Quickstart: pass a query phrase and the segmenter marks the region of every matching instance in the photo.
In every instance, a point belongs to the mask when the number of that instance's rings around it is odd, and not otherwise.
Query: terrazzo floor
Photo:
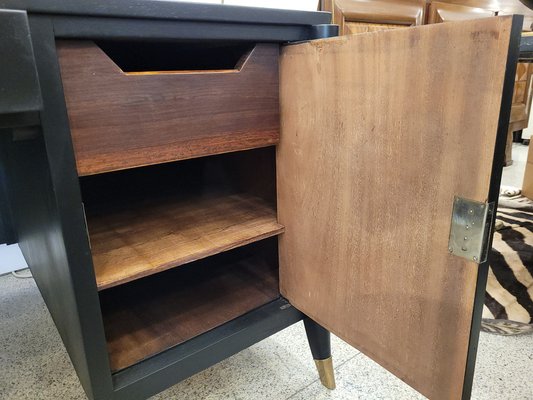
[[[320,385],[308,347],[303,325],[299,323],[152,397],[152,400],[254,400],[273,399],[310,400],[314,399],[349,400],[366,399],[416,400],[425,398],[339,338],[333,337],[332,347],[338,388],[331,392]],[[17,279],[8,274],[0,277],[0,400],[57,400],[86,399],[62,343],[33,279]],[[505,337],[481,333],[472,396],[473,400],[533,400],[533,335]],[[513,147],[514,165],[504,169],[503,184],[520,188],[528,148],[516,143]]]
[[[303,325],[299,323],[178,384],[152,398],[152,400],[233,400],[290,399],[295,400],[328,399],[335,400],[378,399],[411,400],[424,398],[371,360],[334,336],[332,346],[338,388],[331,392],[320,386],[307,344]],[[17,279],[9,275],[0,276],[0,400],[34,399],[51,400],[85,399],[84,395],[62,343],[33,279]],[[481,333],[478,358],[473,389],[473,399],[500,400],[533,400],[533,335],[510,337],[495,336]]]

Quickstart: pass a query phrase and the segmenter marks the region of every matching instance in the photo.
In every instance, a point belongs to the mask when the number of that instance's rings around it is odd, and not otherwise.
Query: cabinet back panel
[[[276,222],[275,191],[274,147],[253,150],[97,175],[80,178],[82,190],[97,286],[101,290],[150,275],[279,234],[284,228]]]
[[[429,398],[436,399],[460,399],[464,382],[478,269],[477,263],[449,254],[448,245],[452,207],[455,195],[483,202],[488,199],[512,21],[511,17],[486,19],[348,36],[285,47],[281,56],[281,140],[278,150],[278,216],[286,231],[280,238],[280,266],[281,292],[293,305],[372,358]]]
[[[57,49],[78,172],[81,176],[147,165],[267,146],[279,141],[279,89],[278,66],[279,46],[275,44],[258,44],[231,69],[216,71],[201,70],[210,62],[198,59],[198,71],[138,71],[139,66],[134,66],[135,73],[129,74],[121,70],[103,50],[92,41],[57,41]],[[162,49],[168,53],[172,46],[166,45]],[[213,53],[213,57],[221,57],[219,50]],[[109,52],[109,42],[104,47]],[[174,50],[179,53],[181,46]],[[233,55],[230,64],[235,60]]]
[[[149,166],[84,177],[79,178],[84,203],[88,214],[93,210],[112,209],[123,207],[129,203],[154,199],[159,197],[197,195],[246,193],[261,198],[275,209],[276,197],[275,147],[270,147],[264,148]]]

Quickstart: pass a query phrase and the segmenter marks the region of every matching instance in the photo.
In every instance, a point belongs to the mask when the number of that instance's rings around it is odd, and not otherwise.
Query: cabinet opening
[[[276,237],[242,247],[241,248],[192,263],[182,268],[171,270],[107,290],[99,293],[109,356],[112,371],[116,372],[182,343],[217,327],[278,298],[279,292],[277,249]]]
[[[98,289],[103,290],[189,263],[277,235],[285,229],[277,223],[276,208],[275,170],[274,147],[265,148],[158,165],[80,178],[90,244]]]
[[[254,45],[249,43],[221,42],[170,42],[124,41],[97,41],[96,43],[106,54],[124,73],[133,75],[144,74],[202,72],[225,71],[234,72],[240,69],[253,49]]]

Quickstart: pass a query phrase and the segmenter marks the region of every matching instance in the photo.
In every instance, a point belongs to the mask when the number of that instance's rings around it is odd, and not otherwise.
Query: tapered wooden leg
[[[331,352],[330,332],[306,316],[304,323],[311,352],[317,368],[321,382],[327,389],[335,389],[335,380]]]

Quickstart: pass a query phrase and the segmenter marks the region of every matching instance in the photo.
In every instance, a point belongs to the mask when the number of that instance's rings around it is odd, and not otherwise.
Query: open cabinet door
[[[281,54],[281,142],[278,148],[278,219],[287,229],[280,239],[281,293],[296,307],[431,399],[469,398],[488,267],[486,262],[478,264],[467,251],[464,259],[460,248],[449,250],[449,238],[455,197],[485,203],[497,200],[520,35],[521,17],[498,17],[486,19],[340,37],[286,46]]]

